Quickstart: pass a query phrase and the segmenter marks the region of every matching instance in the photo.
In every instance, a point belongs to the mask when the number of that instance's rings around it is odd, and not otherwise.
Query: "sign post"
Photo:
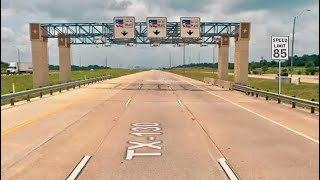
[[[272,36],[271,39],[271,54],[272,60],[277,60],[279,61],[278,80],[278,94],[281,94],[281,60],[288,60],[289,58],[289,36]]]
[[[277,61],[279,62],[279,66],[277,67],[279,67],[278,72],[278,94],[281,94],[281,60]]]

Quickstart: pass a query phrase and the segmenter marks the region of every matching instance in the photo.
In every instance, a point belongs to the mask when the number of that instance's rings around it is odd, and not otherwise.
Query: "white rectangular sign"
[[[289,58],[289,36],[272,36],[271,39],[271,54],[272,60],[288,60]]]
[[[147,37],[150,38],[165,38],[167,35],[166,25],[167,23],[167,18],[165,17],[148,17],[147,20]]]
[[[114,38],[117,39],[134,39],[135,37],[135,18],[133,17],[114,17]]]
[[[198,17],[181,17],[180,20],[180,37],[185,38],[199,38],[200,36],[200,18]]]

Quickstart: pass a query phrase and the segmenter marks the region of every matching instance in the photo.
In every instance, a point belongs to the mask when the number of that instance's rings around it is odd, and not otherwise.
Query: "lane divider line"
[[[85,155],[77,165],[72,171],[70,175],[68,176],[66,180],[75,180],[81,172],[90,159],[92,157],[88,155]]]
[[[126,103],[125,106],[127,107],[131,101],[133,99],[129,98]]]
[[[95,92],[91,94],[81,98],[72,102],[54,109],[29,120],[25,122],[14,127],[10,128],[6,130],[1,133],[1,137],[9,134],[23,127],[33,123],[37,121],[41,120],[49,116],[62,110],[64,110],[80,102],[98,94],[102,92],[100,91],[95,91]]]
[[[235,171],[234,171],[226,160],[225,158],[222,158],[218,159],[218,161],[220,165],[224,171],[227,175],[230,180],[239,180],[240,178],[236,175]]]
[[[179,103],[181,107],[184,107],[183,103],[179,100],[181,99],[178,99],[178,103]]]
[[[211,92],[201,88],[185,80],[184,81],[208,93],[226,101],[230,103],[247,111],[262,118],[279,126],[292,132],[309,140],[315,143],[319,144],[319,140],[317,140],[302,133],[288,127],[282,124],[272,120],[251,110],[238,104],[224,98]]]

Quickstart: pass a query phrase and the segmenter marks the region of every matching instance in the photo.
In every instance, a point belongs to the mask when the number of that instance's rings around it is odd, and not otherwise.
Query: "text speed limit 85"
[[[271,54],[272,60],[288,60],[289,56],[289,36],[272,36],[271,39],[271,50],[272,50]]]

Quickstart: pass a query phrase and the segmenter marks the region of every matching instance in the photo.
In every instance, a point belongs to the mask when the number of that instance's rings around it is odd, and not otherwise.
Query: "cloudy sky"
[[[136,21],[145,21],[146,17],[150,16],[157,17],[167,17],[168,21],[179,21],[180,17],[187,16],[192,16],[201,17],[201,21],[212,22],[236,22],[247,21],[251,22],[252,31],[250,45],[249,61],[260,60],[261,55],[266,59],[270,59],[270,35],[289,35],[291,41],[293,21],[293,17],[298,14],[304,9],[311,9],[299,17],[296,24],[295,43],[295,54],[299,55],[308,54],[319,54],[319,0],[104,0],[23,0],[1,0],[1,60],[7,62],[16,61],[18,56],[16,51],[20,50],[21,57],[21,61],[26,62],[31,62],[31,54],[28,23],[33,22],[45,23],[72,22],[112,22],[114,16],[135,16]],[[76,65],[80,64],[80,56],[82,65],[95,64],[105,65],[105,56],[108,56],[108,66],[115,67],[129,67],[137,65],[147,67],[164,67],[169,65],[169,53],[171,53],[172,61],[172,65],[177,65],[182,64],[183,52],[182,48],[176,48],[171,45],[162,45],[158,48],[152,48],[147,45],[141,45],[135,48],[127,48],[123,46],[115,46],[108,48],[81,45],[72,47],[72,63]],[[198,55],[200,52],[201,62],[212,62],[214,55],[217,59],[217,49],[214,50],[213,46],[201,48],[197,45],[191,45],[186,47],[186,63],[193,62],[198,62]],[[49,64],[58,64],[58,51],[56,39],[50,39],[48,44],[49,48]],[[234,41],[231,38],[230,55],[230,62],[233,62]]]

